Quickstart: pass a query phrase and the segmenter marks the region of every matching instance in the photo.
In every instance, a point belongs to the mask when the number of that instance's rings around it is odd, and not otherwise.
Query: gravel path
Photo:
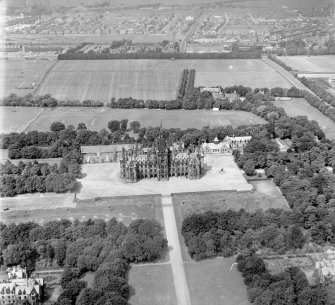
[[[174,284],[177,300],[177,305],[191,305],[191,301],[182,258],[175,217],[174,210],[172,202],[171,194],[162,194],[162,201],[164,218],[166,234],[168,242],[169,248],[170,261],[172,269]]]

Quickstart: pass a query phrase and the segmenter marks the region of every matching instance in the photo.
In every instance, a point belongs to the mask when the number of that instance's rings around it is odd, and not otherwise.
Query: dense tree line
[[[236,51],[228,53],[166,53],[158,52],[126,53],[110,54],[100,53],[86,53],[74,51],[69,52],[70,50],[67,53],[59,54],[58,57],[59,60],[102,60],[111,59],[109,60],[118,59],[116,60],[125,59],[164,59],[171,60],[172,58],[177,60],[178,59],[261,59],[261,50],[245,51]]]
[[[289,66],[287,65],[281,60],[274,55],[270,54],[268,54],[268,58],[275,62],[279,65],[283,67],[283,68],[289,72],[291,72],[294,70]]]
[[[319,246],[328,243],[335,243],[335,236],[334,232],[335,226],[334,218],[335,214],[334,210],[330,210],[325,207],[311,208],[303,210],[293,210],[273,209],[251,213],[244,210],[236,211],[229,210],[222,212],[208,212],[201,214],[194,214],[187,217],[183,220],[182,227],[182,234],[191,257],[197,260],[218,256],[228,257],[247,249],[254,251],[261,250],[265,252],[275,252],[279,254],[284,254],[289,251],[293,251],[301,249],[304,251],[315,251]]]
[[[80,154],[74,152],[70,152],[64,156],[59,166],[57,164],[51,165],[47,163],[29,162],[25,163],[21,161],[16,165],[8,161],[4,164],[0,164],[0,196],[5,197],[14,196],[18,194],[33,193],[37,192],[41,193],[48,192],[63,193],[71,190],[75,190],[78,186],[76,179],[81,177],[81,170],[79,162],[81,158]]]
[[[305,91],[300,91],[301,96],[305,98],[308,102],[311,105],[319,110],[328,117],[335,122],[335,109],[334,107],[335,103],[334,96],[327,91],[324,87],[314,80],[303,78],[298,78],[303,84],[317,95],[314,95],[309,92]],[[282,61],[272,55],[269,55],[269,58],[286,69],[286,70],[291,72],[296,78],[298,76],[292,72],[292,68],[288,66]],[[296,89],[297,93],[300,89]]]
[[[68,100],[64,101],[58,100],[54,98],[48,94],[40,96],[33,95],[30,93],[24,96],[18,96],[15,94],[11,94],[3,99],[1,103],[2,106],[11,106],[34,107],[54,107],[58,106],[69,107],[100,107],[104,106],[104,103],[100,101],[86,100],[82,101],[76,100]]]
[[[129,287],[127,278],[130,262],[150,262],[158,258],[167,246],[167,242],[162,233],[162,228],[155,220],[135,220],[127,227],[113,218],[106,222],[102,220],[90,220],[82,222],[75,220],[72,224],[69,220],[53,221],[49,222],[42,226],[33,222],[7,225],[0,223],[1,232],[0,245],[4,265],[13,266],[19,264],[23,267],[27,267],[29,274],[34,270],[37,261],[56,261],[58,265],[65,267],[61,280],[62,291],[56,304],[61,305],[69,304],[78,305],[88,304],[96,305],[111,304],[126,305],[129,294]],[[93,288],[86,288],[86,283],[79,278],[87,271],[95,271]]]
[[[324,287],[319,286],[311,287],[306,277],[305,273],[301,271],[298,267],[291,267],[281,273],[272,276],[266,269],[263,259],[257,256],[252,251],[246,251],[237,257],[238,266],[237,267],[244,277],[244,281],[247,286],[248,298],[250,302],[256,305],[262,305],[266,304],[279,305],[283,304],[288,305],[328,305],[329,303],[327,293]]]
[[[335,96],[330,93],[324,86],[324,85],[320,83],[316,80],[310,79],[304,77],[299,79],[302,83],[312,91],[324,102],[332,106],[333,107],[335,107]]]
[[[189,70],[188,69],[184,69],[182,73],[181,77],[177,91],[177,99],[182,100],[183,100],[184,97],[186,93],[186,89],[188,81]]]

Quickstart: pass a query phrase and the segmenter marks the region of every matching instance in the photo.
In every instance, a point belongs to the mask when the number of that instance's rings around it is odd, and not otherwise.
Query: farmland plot
[[[59,61],[48,74],[42,85],[36,93],[41,95],[48,93],[59,99],[92,99],[107,102],[113,97],[133,97],[139,99],[145,99],[169,100],[175,98],[180,75],[184,69],[196,69],[195,86],[220,86],[243,85],[253,87],[291,87],[290,83],[276,71],[261,60],[141,60],[78,60],[76,61]]]

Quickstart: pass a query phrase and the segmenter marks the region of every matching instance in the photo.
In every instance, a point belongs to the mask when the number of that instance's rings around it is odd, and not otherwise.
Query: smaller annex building
[[[33,305],[37,305],[41,304],[42,296],[43,278],[28,278],[26,269],[19,266],[16,267],[8,268],[5,274],[1,274],[0,291],[0,304],[12,304]]]
[[[123,149],[129,150],[136,146],[133,144],[113,144],[109,145],[99,145],[85,146],[81,146],[81,152],[83,156],[83,163],[103,163],[118,162],[121,155]]]
[[[251,139],[253,137],[249,136],[235,137],[236,136],[231,137],[227,136],[222,140],[224,141],[220,141],[217,137],[215,138],[213,143],[203,143],[202,146],[203,151],[205,155],[208,154],[208,155],[219,154],[227,154],[231,155],[233,151],[237,149],[238,150],[243,151],[243,149]]]

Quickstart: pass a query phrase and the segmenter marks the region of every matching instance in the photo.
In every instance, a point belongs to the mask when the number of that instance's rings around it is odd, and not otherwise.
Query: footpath
[[[172,272],[177,301],[177,305],[191,305],[190,295],[189,293],[183,261],[180,246],[178,235],[177,226],[172,201],[171,194],[162,194],[162,204],[164,219],[167,241],[168,239],[169,253]]]

